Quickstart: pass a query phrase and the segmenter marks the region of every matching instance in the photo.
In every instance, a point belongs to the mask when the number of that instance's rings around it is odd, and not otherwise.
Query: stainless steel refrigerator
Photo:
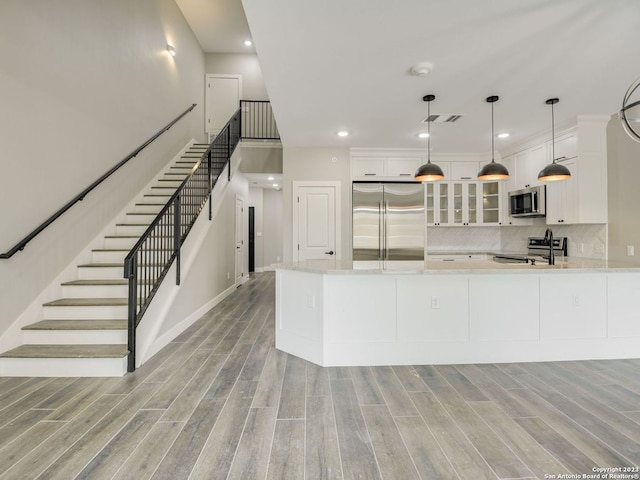
[[[424,260],[425,226],[424,188],[422,183],[368,182],[354,182],[352,195],[353,217],[353,260]]]

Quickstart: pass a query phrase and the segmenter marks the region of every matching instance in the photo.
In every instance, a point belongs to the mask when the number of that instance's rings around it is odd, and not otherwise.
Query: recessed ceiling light
[[[244,43],[244,45],[248,47],[252,45],[252,41],[250,40],[245,40]]]
[[[418,134],[418,137],[421,138],[427,138],[429,137],[429,133],[425,132],[422,132]]]
[[[274,179],[274,177],[272,176],[270,176],[266,179],[269,181],[273,181]]]
[[[506,133],[501,133],[497,135],[499,137],[497,138],[505,139],[503,138],[508,138],[510,135],[511,134],[504,132]]]
[[[279,185],[276,183],[275,182],[272,186],[277,188]]]
[[[337,135],[341,137],[346,137],[350,135],[351,134],[347,131],[343,130],[337,132]]]

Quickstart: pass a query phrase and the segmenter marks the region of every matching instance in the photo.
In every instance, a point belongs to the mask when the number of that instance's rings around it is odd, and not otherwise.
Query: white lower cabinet
[[[327,298],[331,298],[331,302],[326,305],[328,318],[348,319],[348,321],[331,322],[325,333],[326,342],[341,343],[351,339],[360,343],[391,342],[396,341],[396,315],[395,302],[391,300],[395,297],[396,283],[394,278],[379,276],[361,276],[356,283],[351,276],[336,276],[325,287]]]
[[[574,339],[607,338],[607,278],[603,275],[578,274],[580,275],[540,275],[540,332],[542,339]]]
[[[399,278],[397,282],[397,303],[398,341],[405,342],[449,341],[469,340],[468,286],[468,281],[466,277],[457,277],[453,276],[445,278],[423,277],[416,277],[412,276],[408,278]]]
[[[637,275],[621,273],[609,275],[607,281],[607,291],[608,337],[613,338],[636,338],[640,337],[640,277]]]
[[[516,280],[513,276],[495,275],[470,275],[469,286],[470,336],[471,340],[488,341],[499,341],[539,340],[539,310],[538,297],[539,285],[537,276],[520,275]]]
[[[619,358],[639,358],[640,352],[640,272],[535,273],[531,270],[508,273],[466,273],[461,269],[428,273],[419,268],[398,273],[388,270],[375,274],[357,271],[322,274],[322,267],[313,267],[315,273],[278,268],[276,272],[276,348],[324,366],[401,365],[549,361]]]

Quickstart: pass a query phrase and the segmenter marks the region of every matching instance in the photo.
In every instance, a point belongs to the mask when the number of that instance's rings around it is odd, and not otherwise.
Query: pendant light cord
[[[431,101],[428,101],[428,115],[427,119],[428,133],[427,139],[428,139],[427,151],[428,157],[428,162],[426,163],[431,163],[430,160],[430,144],[431,140],[430,131],[431,118],[430,113],[430,105]]]
[[[554,164],[556,163],[555,152],[555,133],[554,112],[554,101],[551,105],[552,115],[551,113],[552,125],[552,163]]]
[[[492,134],[492,162],[496,161],[495,160],[494,149],[494,140],[495,136],[494,131],[494,102],[491,103],[492,112],[491,116]]]

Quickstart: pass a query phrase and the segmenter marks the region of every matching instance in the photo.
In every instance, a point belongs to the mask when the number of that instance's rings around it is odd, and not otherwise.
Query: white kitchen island
[[[276,272],[276,348],[323,366],[394,365],[515,362],[627,358],[640,358],[640,268],[603,261],[570,258],[555,265],[503,264],[480,258],[449,262],[438,261],[385,263],[381,262],[355,263],[346,261],[322,260],[278,265]]]

